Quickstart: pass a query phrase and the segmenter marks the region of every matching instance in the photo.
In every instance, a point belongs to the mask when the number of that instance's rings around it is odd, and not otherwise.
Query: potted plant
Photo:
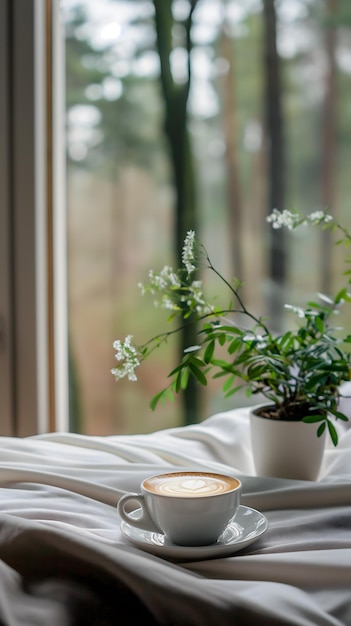
[[[334,420],[348,421],[348,417],[339,410],[340,386],[350,379],[351,363],[350,347],[351,335],[332,323],[342,306],[351,299],[346,286],[332,297],[319,294],[318,301],[308,302],[305,307],[286,306],[296,318],[294,328],[277,334],[270,330],[269,322],[248,310],[240,294],[240,282],[235,278],[231,283],[216,270],[203,245],[190,230],[185,239],[182,255],[183,267],[175,271],[166,265],[159,274],[150,270],[148,283],[140,285],[143,294],[149,293],[158,298],[157,303],[170,312],[169,321],[179,317],[182,322],[175,327],[152,338],[141,346],[133,345],[132,335],[113,343],[117,365],[111,370],[117,380],[126,376],[131,380],[136,380],[135,368],[185,324],[196,324],[198,343],[186,349],[180,362],[169,374],[169,385],[153,397],[150,407],[155,408],[159,401],[171,397],[187,387],[189,377],[194,376],[201,385],[207,385],[210,377],[223,379],[223,393],[227,398],[244,388],[248,397],[258,395],[265,402],[253,408],[251,418],[252,443],[257,473],[261,474],[313,479],[317,476],[322,458],[325,436],[329,435],[334,445],[339,442]],[[319,211],[304,217],[297,212],[275,210],[268,219],[273,228],[285,227],[293,229],[305,224],[317,224],[332,231],[339,230],[342,236],[338,243],[351,244],[351,235],[327,213]],[[227,307],[218,306],[206,298],[200,281],[194,278],[199,267],[208,267],[229,291],[230,301]],[[297,443],[298,449],[294,452],[295,431],[302,428],[302,443]],[[274,445],[272,450],[264,440],[264,428],[268,425],[269,431],[267,441]],[[281,455],[277,466],[272,463],[274,449]],[[277,441],[272,433],[287,427],[290,433],[282,432]],[[303,467],[302,448],[307,451],[307,468]],[[297,469],[289,466],[298,459]],[[284,460],[289,467],[281,467]],[[310,430],[313,438],[308,439]]]

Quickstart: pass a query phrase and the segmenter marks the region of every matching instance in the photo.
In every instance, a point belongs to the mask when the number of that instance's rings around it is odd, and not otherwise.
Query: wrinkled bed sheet
[[[25,438],[0,438],[0,623],[9,626],[109,626],[128,623],[144,624],[220,626],[235,625],[351,626],[351,430],[339,431],[340,443],[336,449],[328,444],[319,480],[314,482],[256,477],[250,450],[248,408],[213,415],[200,424],[142,435],[98,437],[61,433],[48,434]],[[243,486],[242,503],[264,512],[269,522],[268,531],[254,543],[230,557],[191,562],[172,562],[141,550],[123,539],[116,510],[117,499],[126,491],[135,490],[146,475],[173,468],[199,468],[216,470],[240,476]]]

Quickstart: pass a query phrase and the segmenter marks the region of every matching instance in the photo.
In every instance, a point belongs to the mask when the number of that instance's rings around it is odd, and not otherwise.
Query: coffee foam
[[[161,495],[179,497],[201,497],[222,494],[237,488],[239,485],[239,481],[231,477],[213,473],[195,472],[183,472],[179,473],[170,473],[152,477],[144,481],[144,487],[149,491]]]

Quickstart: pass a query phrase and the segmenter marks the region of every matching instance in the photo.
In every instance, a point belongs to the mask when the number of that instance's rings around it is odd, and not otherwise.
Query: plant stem
[[[205,249],[205,253],[208,264],[209,269],[211,269],[221,280],[226,285],[236,298],[241,308],[241,311],[230,311],[235,312],[242,313],[254,321],[257,325],[263,329],[266,334],[269,334],[269,330],[262,321],[262,319],[258,318],[253,314],[248,311],[245,305],[238,292],[220,273],[213,265]]]

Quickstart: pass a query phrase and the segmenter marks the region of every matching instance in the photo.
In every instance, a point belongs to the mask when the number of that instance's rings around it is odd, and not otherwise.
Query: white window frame
[[[54,0],[0,0],[0,296],[0,394],[1,402],[0,435],[26,436],[52,430],[66,430],[68,426],[67,293],[66,282],[64,151],[64,101],[62,51],[58,2]]]

